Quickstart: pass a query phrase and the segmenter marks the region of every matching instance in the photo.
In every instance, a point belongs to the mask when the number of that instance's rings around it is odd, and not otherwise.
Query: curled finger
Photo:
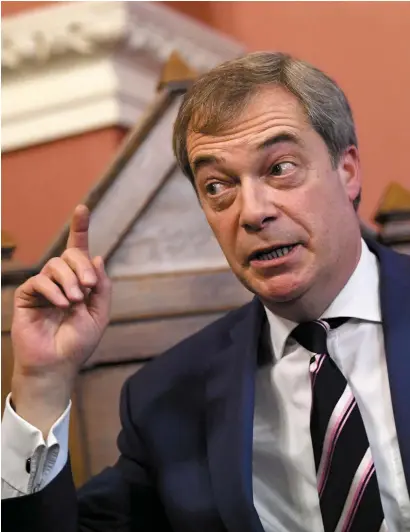
[[[55,306],[61,308],[67,308],[70,304],[70,303],[63,293],[59,286],[44,274],[40,273],[32,278],[19,288],[20,289],[16,295],[16,304],[19,306],[24,306],[27,308],[32,308],[46,306]]]
[[[61,258],[54,258],[49,261],[42,270],[42,273],[58,284],[68,300],[74,303],[82,301],[84,296],[79,284],[79,280],[76,275],[67,263]]]

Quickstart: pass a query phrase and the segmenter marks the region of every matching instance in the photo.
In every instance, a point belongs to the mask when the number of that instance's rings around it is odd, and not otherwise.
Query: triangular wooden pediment
[[[181,96],[179,92],[166,88],[159,93],[138,124],[129,133],[112,162],[94,188],[82,202],[89,207],[91,213],[89,234],[90,238],[90,251],[93,256],[100,255],[105,259],[109,258],[169,175],[175,170],[176,162],[172,150],[172,127],[180,105]],[[68,235],[69,221],[67,225],[42,259],[42,265],[51,257],[61,254],[65,247]]]
[[[212,269],[228,268],[227,262],[207,222],[192,185],[186,176],[177,168],[169,177],[140,215],[110,259],[108,266],[108,270],[111,276],[116,277],[135,275],[143,275],[189,271],[202,271]]]
[[[174,89],[185,88],[191,84],[198,76],[198,73],[187,64],[178,52],[174,51],[170,56],[162,71],[157,89],[161,90],[166,87]]]
[[[393,183],[388,186],[385,192],[380,203],[375,217],[375,221],[381,224],[385,223],[391,219],[398,218],[410,218],[410,191],[397,183]]]

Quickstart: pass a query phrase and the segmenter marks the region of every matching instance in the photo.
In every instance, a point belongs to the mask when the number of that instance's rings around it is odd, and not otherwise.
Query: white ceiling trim
[[[242,46],[209,28],[175,12],[157,2],[106,2],[82,1],[49,6],[7,18],[2,21],[2,151],[9,151],[109,126],[131,126],[141,115],[147,104],[152,100],[162,66],[172,51],[176,50],[197,71],[202,72],[225,60],[238,56],[244,51]]]

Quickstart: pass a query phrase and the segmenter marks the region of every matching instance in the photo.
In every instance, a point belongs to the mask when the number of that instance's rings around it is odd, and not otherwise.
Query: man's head
[[[359,222],[355,212],[360,198],[360,169],[356,135],[351,110],[342,90],[325,74],[308,64],[279,53],[256,53],[224,64],[199,78],[184,99],[174,128],[174,150],[180,166],[193,183],[208,221],[232,269],[245,286],[258,295],[272,310],[290,318],[303,319],[322,312],[344,285],[357,263],[360,253],[360,235]]]

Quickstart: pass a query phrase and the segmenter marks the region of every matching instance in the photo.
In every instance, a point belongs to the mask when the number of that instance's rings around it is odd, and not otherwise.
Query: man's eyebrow
[[[198,172],[200,168],[214,164],[216,164],[225,162],[224,158],[219,158],[215,156],[207,155],[201,155],[195,158],[194,158],[191,164],[191,167],[194,174]]]
[[[257,150],[261,151],[277,144],[284,143],[292,143],[303,147],[303,142],[298,136],[291,133],[280,133],[268,138],[261,143],[257,146]],[[211,165],[216,164],[225,163],[225,159],[221,158],[211,155],[199,155],[198,157],[194,158],[191,164],[191,168],[194,175],[202,168]]]
[[[261,151],[277,144],[284,143],[292,143],[297,145],[303,147],[304,143],[298,136],[291,133],[280,133],[271,137],[270,137],[257,146],[257,151]]]

